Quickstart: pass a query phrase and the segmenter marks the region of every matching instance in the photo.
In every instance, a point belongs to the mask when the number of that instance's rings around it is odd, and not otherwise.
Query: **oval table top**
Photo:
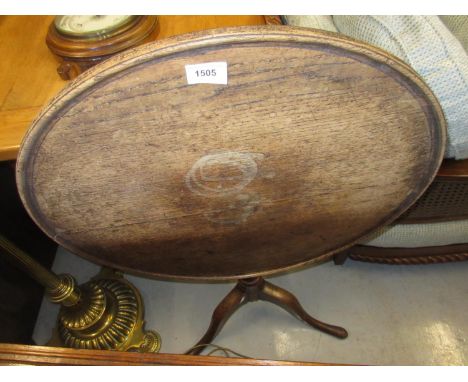
[[[335,34],[297,28],[264,26],[211,30],[150,43],[107,60],[76,79],[49,104],[33,123],[21,146],[17,164],[17,181],[20,194],[29,214],[48,235],[70,251],[95,262],[137,274],[178,279],[230,279],[269,274],[324,260],[398,217],[422,194],[434,177],[441,162],[445,145],[445,120],[435,97],[414,71],[398,59],[374,47]]]

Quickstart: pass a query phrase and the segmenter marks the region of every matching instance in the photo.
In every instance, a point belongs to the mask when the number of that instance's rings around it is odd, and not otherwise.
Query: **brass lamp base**
[[[62,304],[58,317],[58,321],[48,345],[75,348],[103,350],[134,351],[145,352],[158,352],[161,345],[161,339],[158,333],[144,330],[144,308],[142,299],[137,289],[120,274],[112,270],[103,268],[99,274],[88,282],[74,289],[80,291],[79,302],[71,306]],[[64,282],[70,282],[70,276],[62,276]],[[53,291],[49,291],[53,300]],[[68,288],[62,286],[61,291]]]
[[[75,286],[75,280],[70,274],[57,275],[45,268],[6,238],[0,235],[0,247],[7,256],[7,258],[45,287],[50,300],[54,303],[61,304],[58,321],[48,345],[55,346],[87,349],[150,352],[158,352],[161,345],[161,339],[158,333],[144,330],[144,306],[140,293],[130,282],[124,279],[122,274],[107,268],[102,268],[100,273],[88,282],[79,287]]]

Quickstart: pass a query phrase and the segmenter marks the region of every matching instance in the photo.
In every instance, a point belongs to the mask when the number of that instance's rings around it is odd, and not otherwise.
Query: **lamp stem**
[[[47,269],[16,246],[9,240],[2,235],[0,235],[0,248],[3,248],[9,259],[13,264],[27,273],[40,284],[45,287],[48,294],[53,303],[60,303],[66,306],[72,306],[78,303],[80,299],[80,291],[75,285],[74,279],[69,275],[57,275]]]

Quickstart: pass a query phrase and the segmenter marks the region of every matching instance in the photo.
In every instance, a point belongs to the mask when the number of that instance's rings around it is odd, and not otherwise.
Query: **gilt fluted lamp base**
[[[154,331],[148,331],[144,329],[144,305],[140,294],[136,288],[119,273],[109,269],[103,269],[95,278],[79,286],[81,294],[79,302],[72,306],[62,305],[58,317],[58,321],[48,345],[74,348],[127,351],[152,352],[158,352],[161,345],[161,339],[158,333]]]

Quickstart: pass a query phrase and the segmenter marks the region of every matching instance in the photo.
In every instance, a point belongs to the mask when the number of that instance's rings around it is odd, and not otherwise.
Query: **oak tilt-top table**
[[[165,39],[124,52],[85,72],[53,99],[35,121],[24,140],[17,161],[17,185],[27,211],[44,232],[69,251],[97,263],[144,276],[181,280],[239,280],[237,287],[220,303],[209,329],[192,353],[198,353],[216,334],[231,314],[245,302],[262,299],[278,304],[319,329],[342,339],[348,335],[344,329],[318,321],[305,313],[293,295],[265,281],[262,277],[325,261],[379,227],[394,220],[418,199],[433,179],[442,160],[445,144],[445,123],[439,105],[428,87],[405,63],[376,48],[335,34],[297,28],[262,26],[212,30]]]

